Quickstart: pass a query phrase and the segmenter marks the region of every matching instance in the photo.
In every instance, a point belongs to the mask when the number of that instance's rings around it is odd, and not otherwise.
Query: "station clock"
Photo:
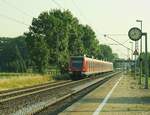
[[[134,41],[139,41],[137,40],[141,39],[142,35],[142,31],[138,28],[136,27],[134,27],[130,29],[128,33],[129,38]]]

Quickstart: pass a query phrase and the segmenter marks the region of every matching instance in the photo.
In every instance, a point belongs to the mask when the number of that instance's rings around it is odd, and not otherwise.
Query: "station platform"
[[[59,114],[60,115],[150,115],[150,89],[145,89],[138,85],[138,81],[136,78],[135,80],[133,76],[126,74],[122,73],[112,78],[108,81],[91,92],[75,103]]]

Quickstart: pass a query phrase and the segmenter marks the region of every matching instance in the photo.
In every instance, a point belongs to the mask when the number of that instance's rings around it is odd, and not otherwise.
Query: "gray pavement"
[[[150,115],[150,89],[145,89],[141,88],[138,84],[138,80],[137,79],[133,79],[133,76],[121,74],[119,74],[96,89],[88,94],[78,101],[69,107],[61,113],[59,114],[62,115]],[[118,85],[117,83],[118,81]]]

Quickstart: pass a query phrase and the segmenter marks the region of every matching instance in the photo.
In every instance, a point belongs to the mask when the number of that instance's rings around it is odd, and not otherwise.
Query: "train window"
[[[75,57],[77,58],[72,58],[71,61],[72,65],[71,63],[72,67],[76,68],[81,69],[83,64],[83,58],[81,58]]]
[[[88,71],[90,71],[90,67],[91,67],[90,61],[88,61]]]
[[[90,71],[92,71],[92,61],[90,61]]]

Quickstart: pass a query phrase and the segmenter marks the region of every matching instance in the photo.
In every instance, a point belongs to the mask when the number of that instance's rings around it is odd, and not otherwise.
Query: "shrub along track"
[[[44,101],[49,100],[54,100],[62,98],[65,96],[66,97],[69,93],[69,95],[79,91],[75,91],[75,88],[79,86],[87,83],[92,82],[95,80],[99,80],[97,79],[85,78],[87,79],[84,79],[76,81],[63,81],[63,82],[47,84],[43,85],[39,85],[32,87],[24,88],[16,90],[6,91],[0,93],[0,113],[3,115],[15,113],[17,113],[17,111],[35,104]],[[41,113],[43,106],[40,107],[35,110],[31,110],[33,111],[31,112],[25,111],[27,112],[23,114],[31,113],[29,114]],[[99,78],[101,82],[106,80],[115,74],[117,73],[113,73],[113,74],[106,76],[108,77],[103,77]],[[22,114],[24,113],[20,113],[18,114]],[[56,104],[54,103],[53,103],[54,105]],[[50,106],[45,106],[48,107]],[[55,101],[51,101],[53,102]],[[57,102],[58,104],[58,101]]]

